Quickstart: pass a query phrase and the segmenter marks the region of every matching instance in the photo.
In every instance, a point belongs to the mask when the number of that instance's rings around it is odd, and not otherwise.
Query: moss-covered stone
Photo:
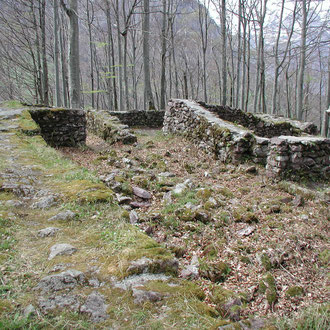
[[[201,260],[200,263],[199,273],[201,277],[208,279],[213,282],[224,282],[230,273],[231,271],[230,267],[224,262],[221,261],[217,262],[211,262],[207,260]]]
[[[293,286],[289,288],[288,288],[285,294],[286,294],[287,297],[295,297],[304,295],[304,291],[302,287],[298,286]]]
[[[203,188],[202,188],[197,191],[196,196],[197,198],[203,200],[203,201],[207,201],[212,195],[212,193],[211,189]]]
[[[260,258],[261,263],[263,267],[264,267],[266,271],[270,271],[273,267],[271,261],[269,257],[266,253],[263,253]]]
[[[88,203],[111,202],[113,201],[114,195],[113,191],[107,188],[104,184],[100,183],[92,183],[87,180],[74,180],[70,182],[62,185],[61,184],[64,195],[71,201],[75,201],[81,204]]]
[[[263,294],[265,294],[267,302],[272,306],[275,304],[278,298],[275,279],[270,273],[267,273],[262,279],[259,283],[259,292]]]

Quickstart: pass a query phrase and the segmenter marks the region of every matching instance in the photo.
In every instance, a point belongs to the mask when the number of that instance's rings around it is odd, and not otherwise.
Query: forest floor
[[[0,299],[0,328],[48,328],[177,329],[209,329],[230,326],[245,329],[267,328],[272,329],[326,329],[329,325],[328,285],[329,248],[329,183],[300,183],[271,181],[266,177],[264,168],[246,164],[237,166],[218,162],[181,137],[165,136],[159,130],[136,130],[139,142],[133,146],[116,145],[110,146],[90,133],[85,147],[55,149],[48,147],[40,137],[25,135],[20,130],[20,125],[30,120],[24,114],[5,112],[2,108],[0,132],[1,153],[0,158]],[[138,187],[151,194],[150,198],[139,199],[131,187]],[[62,255],[53,248],[57,243],[70,244]],[[43,237],[40,231],[46,228],[52,233]]]

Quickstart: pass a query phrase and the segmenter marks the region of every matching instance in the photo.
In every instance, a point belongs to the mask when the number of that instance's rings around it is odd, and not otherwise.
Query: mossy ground
[[[127,223],[122,216],[122,209],[113,201],[113,192],[102,183],[95,175],[64,157],[57,151],[47,146],[39,136],[30,136],[18,131],[16,135],[10,136],[12,151],[16,157],[16,164],[21,164],[23,168],[31,165],[38,173],[38,182],[34,184],[36,189],[46,189],[57,194],[59,201],[58,205],[46,210],[34,209],[30,208],[32,201],[23,207],[13,207],[7,204],[7,200],[19,200],[17,195],[0,191],[0,233],[1,237],[0,254],[1,283],[0,288],[0,329],[30,329],[91,329],[96,328],[155,329],[166,329],[175,327],[198,328],[208,329],[215,324],[217,315],[203,301],[203,294],[196,284],[173,278],[173,284],[150,282],[146,288],[164,293],[164,299],[158,304],[147,303],[140,305],[134,303],[131,292],[113,288],[110,283],[110,278],[116,276],[118,280],[127,276],[127,269],[130,261],[145,257],[158,260],[172,259],[173,255],[170,251],[137,228]],[[70,264],[70,268],[85,272],[89,278],[91,269],[98,269],[97,276],[99,281],[107,283],[98,291],[106,297],[109,319],[97,325],[92,324],[87,317],[78,313],[59,311],[45,315],[40,313],[27,319],[23,315],[23,309],[31,303],[37,308],[37,292],[33,290],[41,278],[52,273],[52,269],[59,264]],[[52,260],[48,260],[50,247],[58,242],[71,244],[77,248],[77,252],[71,256],[59,256]],[[62,210],[73,210],[77,215],[73,220],[49,222],[48,219]],[[37,231],[50,226],[55,226],[61,229],[54,237],[38,238]],[[82,299],[94,290],[89,287],[79,288],[72,290]],[[9,163],[4,156],[2,169],[6,170]]]

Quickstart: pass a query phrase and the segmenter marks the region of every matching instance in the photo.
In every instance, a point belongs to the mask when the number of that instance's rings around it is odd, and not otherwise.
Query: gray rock
[[[57,256],[62,255],[71,255],[77,251],[77,248],[76,248],[69,244],[63,243],[59,243],[61,244],[57,244],[51,247],[50,252],[50,256],[49,254],[48,260],[51,260]]]
[[[153,302],[153,303],[161,300],[163,296],[159,293],[158,292],[148,291],[136,289],[133,288],[133,292],[132,294],[135,299],[134,298],[134,303],[138,304],[142,304],[146,302]]]
[[[36,314],[36,310],[34,306],[31,304],[29,305],[24,309],[24,313],[23,313],[25,318],[29,318],[29,317],[34,315]]]
[[[24,205],[24,203],[20,201],[14,200],[8,200],[6,203],[6,205],[14,207],[20,207]]]
[[[132,210],[129,215],[130,223],[133,224],[137,224],[139,222],[139,218],[137,213],[135,212],[137,211]]]
[[[149,207],[151,204],[147,202],[142,202],[134,201],[129,204],[132,208],[142,208]]]
[[[170,172],[161,172],[163,173],[159,173],[158,176],[158,177],[167,178],[171,177],[175,177],[175,174],[174,174]]]
[[[151,199],[152,197],[152,195],[150,193],[143,189],[135,186],[132,187],[133,193],[133,194],[143,199]]]
[[[176,258],[168,259],[150,259],[145,257],[141,257],[143,258],[137,260],[131,261],[130,265],[127,269],[128,273],[135,274],[139,274],[151,272],[163,273],[164,272],[170,271],[174,273],[177,273],[178,269],[178,261]]]
[[[46,276],[40,281],[36,288],[37,290],[41,290],[44,292],[52,292],[61,290],[66,289],[72,289],[79,284],[84,284],[86,280],[83,272],[72,269],[58,274]]]
[[[124,196],[120,194],[116,194],[116,199],[117,197],[118,204],[122,205],[123,204],[129,204],[132,200],[133,199],[127,196]]]
[[[55,205],[56,205],[56,197],[52,195],[48,195],[50,196],[47,196],[40,198],[40,200],[34,203],[33,203],[31,207],[34,209],[47,209]]]
[[[68,308],[74,311],[78,311],[80,305],[79,301],[78,296],[74,295],[64,294],[64,295],[45,297],[40,297],[39,300],[39,306],[42,311],[46,314],[50,311],[56,309],[61,309]]]
[[[116,281],[113,282],[113,286],[120,289],[125,290],[132,289],[130,288],[138,287],[142,286],[150,281],[166,281],[170,279],[172,277],[161,274],[156,274],[144,273],[146,274],[133,275],[128,277],[123,280],[118,282]]]
[[[172,202],[172,192],[170,191],[166,193],[165,193],[163,197],[163,202],[166,204],[171,204]]]
[[[104,296],[97,292],[92,292],[87,298],[84,304],[80,308],[80,312],[83,313],[87,314],[91,319],[94,323],[100,322],[105,320],[109,317],[107,313],[106,312],[108,305],[105,304],[105,301]]]
[[[193,188],[193,184],[191,180],[189,179],[187,179],[184,183],[180,183],[175,186],[172,191],[173,193],[178,195],[182,194],[185,190],[189,188]]]
[[[100,287],[101,285],[101,284],[97,278],[95,278],[88,280],[89,287],[90,286],[96,288]]]
[[[181,275],[182,278],[187,279],[197,279],[199,276],[199,263],[198,258],[195,254],[191,259],[191,263],[182,270],[180,275]]]
[[[42,238],[46,237],[50,237],[55,235],[60,229],[55,227],[49,227],[38,231],[38,234],[37,235]]]
[[[60,220],[64,221],[71,220],[76,217],[76,213],[73,212],[69,210],[65,210],[67,211],[63,211],[52,217],[47,220],[50,221],[56,221]]]
[[[221,307],[226,311],[226,313],[230,319],[231,320],[236,322],[240,320],[240,308],[232,308],[238,306],[242,306],[242,301],[238,298],[234,298],[232,299],[231,299],[225,304]]]
[[[248,226],[242,229],[237,232],[238,236],[241,236],[242,237],[251,235],[255,230],[256,229],[255,226]]]

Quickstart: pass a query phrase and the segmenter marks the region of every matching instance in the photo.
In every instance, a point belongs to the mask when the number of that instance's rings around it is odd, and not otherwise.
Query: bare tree
[[[79,46],[79,33],[78,10],[78,0],[70,0],[70,6],[68,7],[64,2],[64,0],[61,0],[61,4],[69,18],[70,26],[70,38],[69,57],[70,79],[70,97],[71,107],[76,108],[80,108],[81,104],[80,77],[80,69]]]

